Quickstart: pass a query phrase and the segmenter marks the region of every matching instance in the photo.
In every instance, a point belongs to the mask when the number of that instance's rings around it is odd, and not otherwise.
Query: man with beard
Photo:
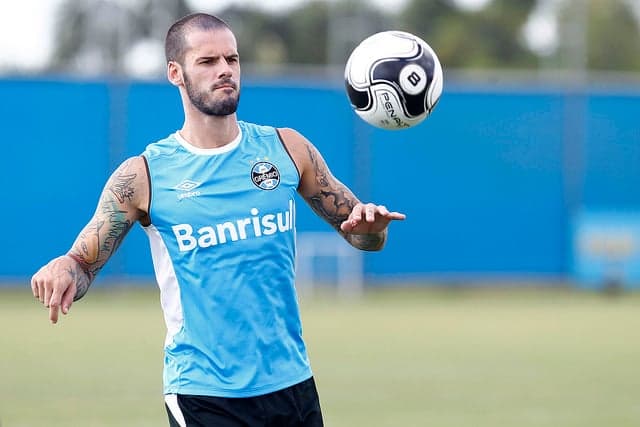
[[[352,245],[363,250],[382,250],[390,221],[405,219],[402,213],[388,211],[384,206],[360,202],[346,186],[336,179],[315,147],[296,130],[255,125],[237,120],[236,113],[240,92],[240,67],[235,36],[226,23],[210,14],[193,14],[176,21],[168,31],[165,44],[168,80],[179,89],[185,114],[184,127],[164,139],[149,145],[142,154],[124,161],[107,181],[94,216],[80,233],[69,252],[45,265],[32,277],[32,292],[49,310],[49,319],[55,324],[60,312],[67,314],[73,301],[79,300],[137,220],[148,234],[167,330],[165,345],[164,382],[165,402],[171,426],[322,426],[322,414],[301,331],[299,311],[294,285],[295,243],[295,192]]]

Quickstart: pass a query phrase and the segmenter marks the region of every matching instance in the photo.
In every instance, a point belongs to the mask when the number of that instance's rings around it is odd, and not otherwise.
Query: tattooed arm
[[[316,213],[325,220],[353,246],[359,249],[371,251],[377,251],[382,249],[387,237],[387,227],[391,220],[401,220],[405,218],[403,214],[396,212],[389,212],[385,206],[360,202],[349,189],[332,175],[326,163],[316,148],[305,138],[296,131],[289,129],[279,129],[280,134],[295,163],[301,175],[300,184],[298,191]]]
[[[33,293],[50,311],[50,321],[57,323],[59,310],[66,315],[72,303],[83,297],[97,274],[116,250],[135,221],[148,222],[147,210],[149,195],[149,186],[144,159],[140,157],[133,157],[122,163],[109,179],[102,192],[94,215],[78,236],[67,254],[54,259],[44,266],[32,277],[31,284]]]

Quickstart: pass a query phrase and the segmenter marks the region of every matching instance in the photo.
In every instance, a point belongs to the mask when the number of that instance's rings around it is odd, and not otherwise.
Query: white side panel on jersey
[[[165,341],[165,347],[173,341],[173,337],[180,331],[183,325],[183,313],[180,295],[180,290],[177,278],[168,250],[157,229],[152,225],[143,228],[149,237],[152,258],[157,281],[160,289],[161,297],[161,304],[167,329],[167,333]]]
[[[170,412],[173,417],[178,423],[180,427],[186,427],[186,423],[183,415],[179,407],[176,394],[165,395],[165,402]]]

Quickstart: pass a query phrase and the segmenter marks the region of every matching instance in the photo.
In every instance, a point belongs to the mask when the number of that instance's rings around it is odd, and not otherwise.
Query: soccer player
[[[49,320],[56,324],[60,311],[67,315],[73,302],[83,297],[98,272],[104,266],[135,222],[139,222],[148,235],[167,331],[165,343],[164,394],[170,426],[319,426],[323,424],[319,400],[301,331],[299,311],[294,285],[296,192],[352,245],[363,250],[381,250],[385,242],[389,223],[406,217],[377,204],[361,203],[347,187],[333,177],[321,155],[311,143],[295,130],[256,125],[237,120],[236,111],[240,94],[240,65],[234,33],[224,21],[207,14],[192,14],[177,21],[169,28],[165,43],[168,81],[179,89],[186,118],[182,129],[147,147],[141,155],[127,159],[113,173],[106,184],[93,217],[78,236],[68,253],[50,261],[31,278],[32,293],[49,309]]]

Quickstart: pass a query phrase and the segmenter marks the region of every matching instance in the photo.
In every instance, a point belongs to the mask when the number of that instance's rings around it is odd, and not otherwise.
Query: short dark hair
[[[167,33],[165,41],[165,54],[167,62],[174,61],[182,64],[185,52],[187,48],[186,43],[186,34],[188,30],[193,29],[210,30],[224,28],[231,29],[227,23],[218,17],[209,14],[201,13],[196,13],[185,16],[172,24]]]

